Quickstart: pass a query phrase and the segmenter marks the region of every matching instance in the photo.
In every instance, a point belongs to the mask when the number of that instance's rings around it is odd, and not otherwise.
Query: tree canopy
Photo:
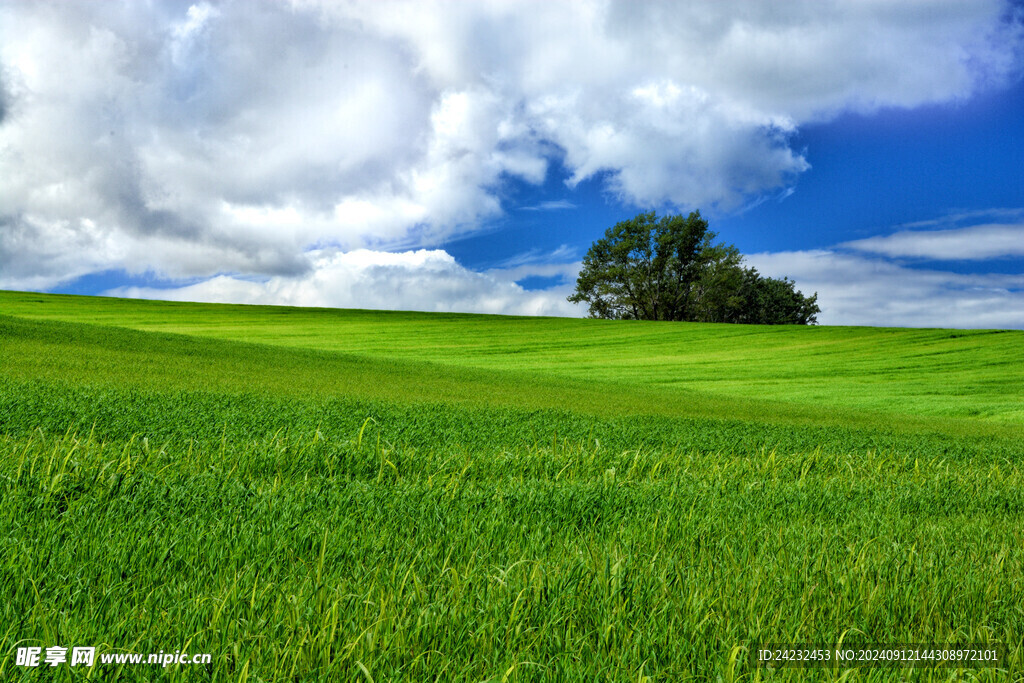
[[[604,237],[594,242],[586,254],[574,293],[567,298],[572,303],[588,303],[590,316],[595,318],[767,324],[814,324],[818,313],[817,294],[808,297],[796,290],[793,280],[762,277],[755,268],[743,266],[743,257],[735,246],[715,242],[716,233],[708,229],[708,222],[696,211],[686,217],[674,215],[658,218],[654,212],[644,213],[609,228]]]

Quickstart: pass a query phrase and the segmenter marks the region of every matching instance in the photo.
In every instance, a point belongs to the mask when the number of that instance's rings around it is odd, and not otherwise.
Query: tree
[[[584,259],[576,290],[568,301],[577,302],[588,301],[592,317],[618,319],[687,320],[692,291],[705,269],[704,260],[711,256],[710,248],[714,233],[709,233],[707,223],[696,211],[685,219],[680,216],[669,216],[658,219],[652,211],[616,224],[606,232],[606,236],[593,244]]]
[[[734,320],[728,322],[759,324],[816,324],[816,314],[821,311],[817,304],[817,294],[807,297],[795,289],[795,283],[787,278],[780,279],[763,277],[753,268],[745,268],[743,285],[740,296],[743,302]]]
[[[718,234],[709,230],[707,221],[696,211],[685,217],[677,215],[658,218],[654,212],[642,213],[607,230],[604,237],[594,242],[584,258],[575,292],[567,298],[572,303],[588,303],[590,316],[596,318],[780,324],[814,324],[819,311],[816,294],[808,298],[795,290],[793,281],[761,277],[755,269],[742,267],[743,257],[735,246],[713,242]]]

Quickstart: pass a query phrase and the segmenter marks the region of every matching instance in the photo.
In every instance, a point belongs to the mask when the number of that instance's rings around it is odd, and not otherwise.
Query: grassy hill
[[[698,325],[187,304],[0,292],[0,576],[0,676],[21,675],[14,663],[17,646],[94,645],[106,653],[186,650],[213,654],[212,665],[103,665],[92,675],[132,680],[774,680],[839,679],[844,669],[757,669],[748,654],[758,643],[1001,643],[999,667],[962,670],[982,680],[1011,680],[1024,672],[1024,475],[1024,337],[1021,332]],[[856,669],[844,680],[899,680],[899,669]],[[954,669],[923,670],[923,679],[947,680]]]
[[[864,411],[974,418],[1024,425],[1024,331],[731,325],[582,320],[572,319],[157,302],[0,292],[0,313],[38,320],[59,320],[345,354],[364,358],[426,362],[464,368],[531,374],[535,376],[610,383],[658,391],[662,399],[692,391],[708,397],[753,399],[851,412]]]

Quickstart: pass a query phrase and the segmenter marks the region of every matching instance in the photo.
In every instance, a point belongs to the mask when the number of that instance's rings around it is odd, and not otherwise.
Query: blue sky
[[[763,274],[794,279],[801,291],[819,293],[823,324],[1024,328],[1024,8],[1004,0],[798,3],[589,1],[539,4],[496,2],[257,3],[7,3],[0,16],[0,288],[207,301],[553,315],[586,314],[565,301],[588,245],[610,226],[645,209],[678,214],[699,208],[723,240],[734,243]]]

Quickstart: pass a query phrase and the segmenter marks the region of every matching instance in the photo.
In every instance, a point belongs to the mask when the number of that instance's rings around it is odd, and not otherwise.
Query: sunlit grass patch
[[[852,331],[800,338],[807,354],[835,342],[837,377],[864,362],[866,377],[846,376],[831,395],[796,361],[757,361],[787,330],[650,327],[654,347],[678,349],[660,359],[671,382],[652,382],[634,330],[592,327],[588,321],[549,321],[546,334],[575,334],[541,341],[489,317],[394,314],[388,348],[372,345],[373,314],[290,311],[292,343],[273,338],[272,309],[171,307],[163,324],[146,303],[116,302],[138,329],[0,315],[0,678],[78,680],[81,670],[29,671],[14,664],[18,646],[93,645],[103,652],[209,651],[212,665],[95,669],[92,680],[320,681],[865,680],[1013,680],[1024,677],[1024,485],[1020,426],[1012,417],[1022,388],[996,379],[1010,354],[996,335],[969,334],[946,341],[938,331]],[[845,642],[1004,644],[1006,659],[997,669],[903,671],[891,669],[755,671],[747,653],[762,642],[835,644]],[[885,378],[919,382],[935,405],[903,404]],[[873,410],[842,395],[855,384],[882,397]],[[232,320],[251,343],[211,337],[215,327]],[[529,344],[521,362],[505,361],[505,334]],[[755,388],[743,396],[718,389],[739,376]],[[677,379],[718,373],[710,390]],[[791,380],[783,401],[772,400],[766,387]],[[191,315],[207,337],[179,334]],[[989,416],[959,413],[972,396]],[[450,341],[443,355],[433,345],[444,327]],[[970,353],[945,344],[965,339],[978,347]],[[730,352],[738,359],[735,374],[724,371]],[[332,348],[351,332],[351,350]],[[897,366],[920,355],[916,370]]]

